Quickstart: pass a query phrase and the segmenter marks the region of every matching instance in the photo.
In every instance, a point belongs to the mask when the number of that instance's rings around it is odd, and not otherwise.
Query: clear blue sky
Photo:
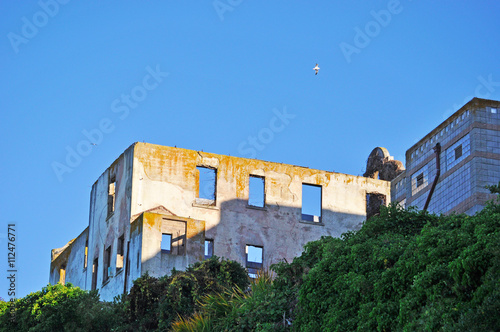
[[[40,289],[48,283],[51,249],[60,247],[79,234],[88,224],[90,188],[103,171],[133,142],[139,141],[280,162],[357,175],[362,175],[368,154],[376,146],[386,147],[397,159],[404,160],[404,151],[474,96],[500,100],[500,45],[498,37],[500,5],[498,1],[390,1],[259,1],[255,0],[90,2],[41,0],[37,1],[2,1],[0,5],[0,122],[2,137],[1,189],[2,214],[0,226],[0,296],[7,299],[7,223],[16,223],[17,298]],[[84,132],[94,132],[101,126],[102,137],[94,136],[99,144],[90,146]],[[68,151],[80,149],[80,157],[67,160]],[[284,122],[275,120],[276,112],[288,114]],[[317,76],[312,69],[317,62],[321,68]]]

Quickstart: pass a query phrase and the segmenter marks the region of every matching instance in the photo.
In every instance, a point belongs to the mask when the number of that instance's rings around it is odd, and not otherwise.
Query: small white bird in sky
[[[316,62],[316,66],[312,69],[315,70],[315,75],[317,75],[320,68]]]

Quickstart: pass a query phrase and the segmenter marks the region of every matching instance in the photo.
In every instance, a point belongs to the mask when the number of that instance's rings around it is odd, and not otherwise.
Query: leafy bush
[[[312,268],[304,278],[299,290],[299,301],[296,313],[296,327],[301,331],[404,330],[495,330],[500,324],[500,318],[492,312],[500,312],[500,209],[498,205],[491,204],[473,217],[462,215],[438,216],[412,209],[406,211],[395,205],[381,210],[381,214],[368,220],[359,232],[346,234],[340,239],[327,238],[308,244],[304,253],[297,261],[310,260]]]
[[[121,298],[121,303],[124,313],[124,323],[121,330],[130,331],[147,331],[155,329],[158,327],[159,314],[159,303],[161,298],[165,296],[165,282],[154,277],[149,276],[146,272],[146,274],[135,280],[129,294]]]
[[[193,331],[202,332],[209,332],[214,331],[212,324],[212,319],[196,312],[194,315],[186,318],[180,317],[179,316],[179,320],[175,321],[172,326],[173,331],[180,332],[195,332]]]
[[[238,287],[231,289],[227,289],[221,292],[209,294],[203,297],[201,301],[202,305],[199,312],[189,319],[181,318],[173,324],[174,331],[182,332],[183,331],[283,331],[289,328],[290,321],[287,317],[288,311],[288,300],[285,295],[276,289],[270,272],[265,272],[258,274],[258,278],[252,282],[249,289],[245,291]]]
[[[99,295],[95,292],[88,292],[69,284],[63,285],[59,284],[55,285],[49,285],[40,291],[30,294],[13,302],[3,302],[0,311],[0,331],[109,331],[114,323],[112,312],[112,304],[99,302]]]
[[[170,329],[173,321],[180,317],[189,317],[200,307],[199,301],[205,295],[222,291],[227,288],[238,287],[244,289],[249,285],[248,277],[244,268],[239,263],[214,256],[209,259],[193,264],[184,271],[173,270],[170,276],[156,278],[146,275],[135,280],[129,294],[123,298],[122,302],[124,307],[126,320],[122,329],[126,331],[148,331],[157,329],[164,330]]]
[[[249,282],[245,269],[237,262],[226,260],[221,260],[215,256],[207,260],[193,264],[184,272],[174,270],[170,276],[155,278],[147,274],[135,280],[130,293],[116,298],[114,302],[100,302],[98,293],[94,291],[88,292],[68,284],[49,285],[36,293],[32,293],[12,303],[0,300],[0,331],[136,331],[169,330],[173,320],[177,319],[179,315],[189,317],[199,308],[199,301],[203,296],[229,288],[236,287],[247,289]]]
[[[249,279],[244,268],[238,262],[222,259],[214,256],[209,259],[194,264],[187,268],[185,272],[174,271],[171,276],[167,278],[167,294],[160,304],[160,327],[164,329],[170,328],[173,321],[180,316],[186,317],[191,315],[200,308],[200,301],[203,296],[220,292],[226,289],[235,287],[243,289],[247,288],[249,283]]]

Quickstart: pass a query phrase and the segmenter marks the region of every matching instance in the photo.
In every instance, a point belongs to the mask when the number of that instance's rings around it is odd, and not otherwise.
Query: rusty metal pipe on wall
[[[434,179],[433,183],[426,201],[423,210],[426,211],[428,207],[439,178],[440,174],[440,157],[441,147],[440,143],[437,143],[435,147],[433,148],[436,155],[436,175]]]

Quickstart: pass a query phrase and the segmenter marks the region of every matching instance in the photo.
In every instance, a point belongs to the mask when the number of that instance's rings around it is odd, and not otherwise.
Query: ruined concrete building
[[[406,153],[406,171],[401,162],[394,160],[385,148],[375,148],[370,155],[364,177],[355,176],[290,165],[141,143],[134,143],[103,173],[93,186],[91,193],[89,226],[75,239],[62,248],[52,250],[50,283],[69,282],[84,289],[99,289],[102,299],[109,300],[131,288],[133,280],[147,272],[153,276],[164,276],[174,268],[181,270],[193,263],[214,255],[238,261],[253,275],[260,269],[284,259],[289,261],[301,253],[305,244],[324,235],[338,236],[347,231],[359,229],[366,217],[378,213],[380,205],[394,201],[406,206],[416,206],[421,209],[427,204],[429,212],[444,213],[456,212],[472,214],[480,210],[492,197],[484,186],[497,184],[500,179],[500,101],[474,98],[409,149]]]
[[[130,289],[134,280],[146,272],[157,277],[168,273],[174,268],[181,270],[193,263],[214,255],[238,261],[253,275],[260,269],[284,259],[290,261],[302,252],[304,244],[325,235],[337,237],[347,231],[359,229],[366,218],[367,196],[376,195],[386,204],[390,202],[390,182],[386,181],[252,159],[241,158],[135,142],[95,182],[91,190],[89,226],[75,239],[62,248],[52,250],[50,283],[69,282],[84,289],[99,289],[102,299],[107,300]]]
[[[500,101],[474,98],[406,151],[406,170],[392,180],[391,189],[392,201],[400,202],[404,206],[415,206],[420,209],[424,208],[431,192],[427,210],[436,213],[465,213],[471,215],[482,209],[487,201],[493,199],[495,195],[490,194],[486,186],[498,184],[500,177]]]

